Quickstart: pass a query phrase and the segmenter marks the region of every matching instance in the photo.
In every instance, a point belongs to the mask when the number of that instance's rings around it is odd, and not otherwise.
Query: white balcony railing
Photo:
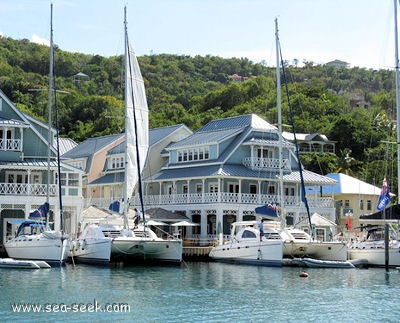
[[[279,169],[280,167],[280,160],[275,158],[269,158],[249,157],[245,157],[242,162],[244,166],[253,169],[261,170],[264,169]],[[282,168],[285,170],[290,170],[290,164],[289,159],[282,159]]]
[[[21,139],[0,139],[0,150],[18,151],[22,151],[22,143]]]
[[[47,193],[47,184],[35,184],[13,183],[0,183],[0,195],[30,195],[45,196]],[[49,189],[50,196],[57,196],[58,188],[57,184],[50,184]]]
[[[229,204],[236,204],[261,205],[273,202],[283,203],[284,206],[298,206],[302,203],[300,197],[292,196],[284,196],[282,202],[277,195],[267,194],[255,194],[243,193],[245,194],[221,192],[222,193],[209,193],[179,194],[157,195],[146,195],[144,198],[144,202],[147,207],[167,205],[185,205],[208,204],[216,203]],[[315,208],[332,208],[334,205],[334,201],[332,198],[324,197],[315,198],[313,197],[308,199],[309,206]],[[90,199],[85,199],[85,206],[94,205],[101,207],[108,208],[110,204],[119,198],[94,198]],[[131,205],[138,205],[141,203],[136,195],[131,201]]]

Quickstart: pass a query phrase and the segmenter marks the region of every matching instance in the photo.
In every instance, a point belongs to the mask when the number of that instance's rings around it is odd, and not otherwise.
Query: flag
[[[346,217],[346,224],[347,230],[353,230],[351,216],[352,218],[352,213],[350,212],[349,211],[346,215],[347,219]]]
[[[49,203],[45,202],[44,204],[40,206],[35,210],[29,213],[29,218],[46,218],[47,214],[49,211]]]
[[[387,183],[386,178],[384,178],[380,197],[378,203],[377,209],[380,211],[384,209],[390,202],[390,198],[389,189]]]
[[[277,210],[277,205],[275,204],[266,204],[266,205],[255,208],[255,212],[258,214],[260,214],[266,216],[274,217],[274,218],[278,217]]]

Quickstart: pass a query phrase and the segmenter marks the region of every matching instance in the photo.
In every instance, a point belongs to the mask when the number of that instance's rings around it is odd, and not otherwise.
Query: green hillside
[[[287,86],[297,133],[321,133],[336,142],[336,154],[309,154],[302,159],[307,169],[323,174],[340,170],[380,187],[384,175],[388,178],[390,183],[397,183],[396,145],[385,142],[396,142],[396,124],[394,71],[388,70],[370,70],[363,68],[342,68],[305,62],[302,67],[297,67],[297,62],[286,62]],[[138,57],[145,83],[150,111],[150,128],[183,123],[194,130],[214,119],[250,113],[256,113],[274,125],[277,121],[275,69],[265,64],[256,64],[245,58],[224,59],[219,57],[183,56],[162,54]],[[57,89],[69,92],[56,94],[60,118],[60,133],[79,142],[90,137],[123,132],[123,56],[106,58],[101,56],[67,52],[55,48],[55,68]],[[49,48],[26,40],[18,40],[2,37],[0,41],[0,89],[22,110],[44,121],[47,115],[49,55]],[[288,125],[290,120],[287,96],[283,97],[283,124]],[[235,74],[249,78],[243,82],[234,82],[230,76]],[[78,73],[84,73],[87,77],[73,77]],[[286,92],[284,84],[282,93]]]

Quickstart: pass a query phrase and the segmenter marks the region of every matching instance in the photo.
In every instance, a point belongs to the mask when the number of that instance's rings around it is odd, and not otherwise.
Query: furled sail
[[[125,169],[126,197],[129,199],[135,187],[138,183],[140,174],[144,167],[148,151],[149,143],[148,114],[148,107],[146,97],[144,84],[137,58],[129,42],[127,34],[126,35],[125,70],[125,130],[126,154]]]

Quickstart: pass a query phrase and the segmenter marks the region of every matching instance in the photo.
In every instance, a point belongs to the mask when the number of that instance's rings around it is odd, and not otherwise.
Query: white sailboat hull
[[[165,240],[161,239],[157,240],[148,240],[137,237],[117,237],[112,239],[112,243],[111,252],[112,258],[118,259],[120,258],[129,261],[154,261],[158,262],[181,263],[182,259],[182,240]]]
[[[334,241],[334,242],[307,241],[306,241],[284,241],[284,257],[295,258],[311,257],[316,259],[334,261],[343,261],[347,260],[347,246],[345,242]]]
[[[42,234],[37,235],[21,236],[10,240],[5,243],[5,248],[9,257],[16,259],[31,260],[41,260],[53,265],[58,265],[62,264],[67,260],[70,247],[70,240],[67,238],[50,238]]]
[[[104,237],[105,238],[93,239],[78,239],[73,242],[71,248],[70,256],[77,262],[91,264],[107,264],[110,262],[111,252],[111,239]]]
[[[112,240],[111,251],[111,256],[116,259],[121,258],[130,261],[152,261],[163,262],[180,263],[182,260],[182,240],[146,240],[135,237],[117,237]]]
[[[349,260],[365,259],[368,261],[368,265],[377,266],[385,266],[385,249],[380,248],[378,249],[348,249],[348,256]],[[400,266],[400,248],[389,248],[389,266],[396,267]]]
[[[214,247],[210,252],[209,257],[213,259],[213,260],[246,264],[270,266],[282,266],[283,246],[283,242],[280,240],[270,240],[266,241],[243,241],[239,242],[231,241],[225,243]]]

